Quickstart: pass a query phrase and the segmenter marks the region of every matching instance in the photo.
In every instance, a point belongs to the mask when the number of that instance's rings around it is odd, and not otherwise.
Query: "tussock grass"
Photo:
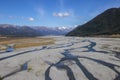
[[[13,37],[9,38],[11,37],[6,38],[8,37],[4,37],[0,38],[0,50],[3,50],[7,48],[7,46],[13,44],[11,45],[15,45],[12,47],[15,47],[15,49],[28,47],[41,46],[45,45],[54,44],[54,39],[52,38],[47,38],[35,37],[31,38],[33,37],[29,38],[27,38],[23,37],[25,38],[22,38],[18,37],[20,38]]]
[[[29,72],[33,70],[30,66],[27,70]]]
[[[1,76],[0,75],[0,80],[3,80]]]
[[[103,44],[102,46],[101,44],[101,49],[106,49],[111,45],[107,44]]]
[[[114,50],[120,51],[120,47],[113,47]]]
[[[120,38],[120,34],[115,34],[113,35],[109,36],[112,38]]]

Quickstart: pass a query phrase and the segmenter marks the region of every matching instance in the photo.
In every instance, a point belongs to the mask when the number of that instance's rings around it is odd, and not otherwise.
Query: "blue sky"
[[[95,17],[97,15],[109,8],[116,7],[120,7],[120,0],[0,0],[0,24],[10,24],[21,25],[38,26],[47,26],[51,27],[64,26],[72,26],[81,25]]]

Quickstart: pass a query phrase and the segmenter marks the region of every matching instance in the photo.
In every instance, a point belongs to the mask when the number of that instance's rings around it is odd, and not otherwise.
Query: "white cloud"
[[[31,16],[28,20],[30,21],[34,21],[35,19],[32,17]]]
[[[62,13],[64,12],[61,12],[57,13],[53,13],[53,16],[58,17],[66,17],[70,16],[70,13],[66,12]]]
[[[69,16],[71,14],[66,12],[65,11],[64,16]]]

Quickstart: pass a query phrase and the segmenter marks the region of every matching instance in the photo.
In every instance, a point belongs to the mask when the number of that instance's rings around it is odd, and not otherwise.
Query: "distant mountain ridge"
[[[97,16],[96,17],[85,24],[77,27],[66,35],[67,36],[89,36],[104,35],[109,35],[116,34],[120,34],[120,8],[112,8],[107,10],[101,14]]]
[[[37,26],[32,28],[34,28],[34,29],[39,31],[40,32],[42,33],[40,34],[44,36],[45,35],[64,35],[71,31],[73,28],[74,27],[63,27],[65,26],[61,27],[49,27],[41,26]]]
[[[3,36],[11,36],[26,37],[40,36],[51,35],[64,35],[73,29],[72,27],[57,27],[51,28],[43,26],[20,26],[8,24],[0,24],[0,35]]]
[[[24,26],[20,27],[22,26],[18,26],[7,24],[0,24],[0,35],[3,36],[13,36],[24,37],[28,37],[26,36],[31,37],[36,36],[40,36],[40,33],[34,29],[30,28],[32,27],[26,26]]]

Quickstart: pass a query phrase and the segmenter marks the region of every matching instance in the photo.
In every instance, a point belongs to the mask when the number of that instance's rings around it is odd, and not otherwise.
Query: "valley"
[[[85,37],[74,37],[54,36],[47,36],[43,38],[45,38],[54,40],[54,44],[45,45],[41,46],[36,46],[23,48],[17,49],[11,52],[4,52],[4,50],[1,50],[5,53],[0,52],[0,75],[3,80],[57,80],[55,79],[60,80],[120,80],[120,38],[105,38]]]

